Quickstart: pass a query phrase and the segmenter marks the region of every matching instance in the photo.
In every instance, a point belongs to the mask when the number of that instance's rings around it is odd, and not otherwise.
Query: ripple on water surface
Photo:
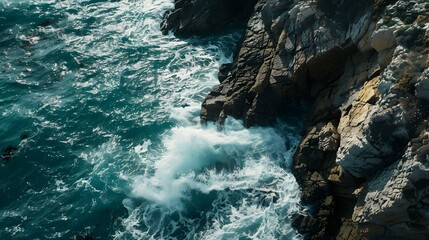
[[[243,239],[289,239],[298,237],[287,220],[297,205],[297,185],[288,170],[292,152],[298,141],[299,117],[273,127],[244,129],[238,121],[228,120],[224,130],[219,133],[214,126],[200,126],[198,117],[201,102],[211,87],[217,83],[217,71],[220,64],[231,60],[231,54],[240,34],[235,31],[205,38],[182,40],[160,34],[159,25],[164,11],[173,7],[173,1],[161,0],[120,1],[80,0],[53,1],[35,0],[0,0],[0,147],[19,146],[12,158],[0,164],[0,224],[4,230],[0,231],[0,239],[61,239],[87,235],[103,239]],[[292,149],[285,149],[284,141],[291,142]]]

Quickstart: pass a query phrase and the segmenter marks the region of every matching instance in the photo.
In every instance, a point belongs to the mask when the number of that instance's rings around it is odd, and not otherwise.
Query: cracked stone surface
[[[429,5],[427,0],[311,0],[305,1],[283,0],[260,0],[254,3],[242,40],[238,45],[233,62],[222,66],[219,75],[220,84],[213,88],[202,104],[201,120],[222,122],[228,116],[243,119],[246,126],[267,124],[284,111],[286,105],[296,99],[306,99],[312,102],[302,140],[294,156],[293,172],[301,188],[302,203],[314,206],[310,214],[295,216],[294,225],[310,239],[336,238],[341,239],[407,239],[411,236],[416,239],[426,239],[429,235],[428,156],[429,82]],[[174,11],[165,17],[172,27],[183,20],[181,15]],[[181,5],[175,10],[185,11],[188,5]],[[206,6],[203,11],[213,11],[214,7]],[[195,3],[203,0],[187,1]]]
[[[381,236],[406,238],[412,236],[413,239],[427,239],[429,227],[429,130],[424,130],[419,137],[412,139],[408,145],[403,157],[391,165],[367,183],[361,193],[353,214],[353,220],[365,226],[362,231],[366,230],[369,237],[377,237]],[[383,234],[371,231],[371,225],[376,225],[383,230]]]

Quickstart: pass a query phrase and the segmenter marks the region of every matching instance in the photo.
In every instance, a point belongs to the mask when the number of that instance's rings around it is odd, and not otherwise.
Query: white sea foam
[[[163,11],[172,7],[172,1],[145,1],[133,4],[123,1],[122,9],[115,16],[120,17],[145,14],[143,23],[131,20],[119,29],[125,29],[125,35],[134,47],[139,45],[160,50],[146,58],[151,61],[169,61],[167,65],[141,79],[154,91],[153,95],[137,97],[127,101],[150,106],[156,103],[160,106],[156,117],[149,112],[138,112],[121,117],[146,124],[157,117],[161,119],[167,117],[175,122],[176,127],[165,133],[161,145],[148,145],[147,141],[132,147],[146,170],[132,178],[130,197],[123,201],[123,205],[128,211],[128,216],[122,220],[123,230],[116,230],[115,239],[237,239],[244,237],[251,239],[292,239],[298,236],[291,227],[288,219],[297,206],[299,200],[297,184],[287,168],[290,164],[294,147],[286,149],[284,141],[295,147],[299,140],[298,126],[290,126],[288,133],[282,132],[281,128],[264,128],[256,127],[246,130],[239,121],[228,119],[223,131],[218,131],[215,125],[201,126],[198,119],[201,102],[210,87],[217,83],[217,70],[221,63],[231,61],[231,56],[224,54],[218,42],[208,45],[200,46],[176,39],[172,35],[162,36],[159,30],[159,22]],[[80,50],[91,55],[98,55],[121,46],[120,42],[101,49]],[[95,87],[101,92],[119,88],[117,84],[111,87],[92,83],[76,85],[80,87]],[[127,68],[144,69],[151,67],[142,62],[131,65],[117,66],[116,72],[121,72]],[[237,36],[224,36],[224,42],[236,42]],[[78,38],[69,41],[96,41],[93,39]],[[119,31],[117,26],[109,25],[109,31]],[[201,213],[195,213],[195,208],[200,208]],[[95,163],[100,172],[100,163]],[[125,180],[129,177],[121,173]]]
[[[245,130],[240,121],[228,119],[223,130],[219,132],[215,125],[201,126],[199,122],[200,105],[209,89],[217,83],[217,75],[220,64],[231,61],[232,47],[239,37],[235,34],[204,39],[179,40],[171,34],[163,36],[158,28],[164,11],[173,7],[173,0],[117,1],[49,1],[68,18],[39,29],[41,33],[61,39],[60,53],[70,53],[69,59],[55,65],[46,65],[61,79],[60,84],[46,84],[44,91],[30,91],[23,102],[5,109],[2,116],[29,115],[37,129],[31,139],[46,131],[46,140],[59,143],[61,150],[72,152],[76,159],[67,159],[75,176],[68,179],[59,174],[51,186],[55,192],[69,201],[69,195],[75,194],[73,204],[66,205],[68,215],[57,217],[62,221],[77,219],[83,213],[88,215],[111,206],[111,201],[122,204],[127,213],[121,213],[114,239],[291,239],[297,236],[290,226],[289,217],[298,205],[298,187],[288,169],[294,147],[286,149],[284,141],[295,147],[298,142],[298,126],[289,126],[285,133],[283,123],[273,128],[256,127]],[[28,80],[36,70],[23,73],[21,85],[28,87],[42,85],[46,82]],[[33,58],[40,58],[51,53],[58,53],[52,50],[35,51]],[[34,45],[43,44],[45,38],[33,40]],[[38,108],[25,107],[29,101]],[[80,119],[82,115],[96,120]],[[58,232],[48,236],[61,237]],[[64,202],[62,198],[57,198],[58,204]]]
[[[130,218],[151,218],[153,213],[151,208],[162,208],[162,214],[160,226],[176,212],[189,212],[196,193],[202,201],[211,201],[212,208],[201,215],[209,219],[201,231],[186,223],[192,220],[184,218],[174,223],[184,227],[188,226],[190,232],[189,239],[199,236],[204,239],[237,239],[241,236],[246,236],[256,239],[272,239],[284,236],[297,237],[288,220],[292,212],[296,211],[299,200],[298,193],[298,187],[292,175],[283,167],[289,165],[294,148],[287,150],[284,145],[285,140],[294,145],[298,144],[299,137],[284,139],[276,129],[256,127],[248,129],[243,128],[241,122],[228,118],[224,131],[218,132],[215,126],[203,127],[192,126],[175,128],[164,138],[165,153],[153,162],[154,173],[136,177],[133,184],[133,197],[143,197],[153,203],[149,205],[145,204],[134,209],[133,213],[138,212],[136,216],[131,213]],[[166,233],[167,229],[163,226],[151,235],[142,235],[146,238],[159,236],[159,231]],[[216,192],[216,197],[212,200],[208,195]],[[148,223],[147,228],[155,227]]]
[[[250,135],[248,131],[242,130],[227,132],[218,132],[215,127],[206,129],[193,127],[180,127],[172,129],[171,134],[165,138],[164,142],[166,154],[154,163],[155,175],[150,177],[139,177],[134,184],[134,194],[150,200],[168,205],[177,204],[177,201],[184,197],[183,193],[189,188],[199,188],[204,191],[204,184],[196,182],[191,176],[205,168],[211,169],[217,163],[222,163],[227,164],[236,159],[229,159],[234,155],[242,154],[246,151],[250,151],[253,143],[256,148],[261,144],[258,138]]]

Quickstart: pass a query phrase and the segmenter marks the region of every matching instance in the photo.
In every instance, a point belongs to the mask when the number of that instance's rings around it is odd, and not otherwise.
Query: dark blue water
[[[173,7],[172,0],[109,1],[101,0],[33,0],[0,0],[0,143],[5,159],[0,161],[0,239],[69,239],[90,236],[96,239],[291,239],[299,237],[289,225],[290,214],[297,210],[298,198],[297,185],[288,170],[292,153],[299,139],[299,117],[273,127],[244,129],[239,121],[228,119],[224,131],[218,132],[213,124],[201,127],[199,120],[200,105],[205,95],[216,82],[218,65],[229,61],[240,34],[235,31],[205,38],[182,40],[160,34],[159,25],[164,11]],[[17,150],[3,151],[9,146],[15,146]],[[292,147],[287,150],[285,141]]]

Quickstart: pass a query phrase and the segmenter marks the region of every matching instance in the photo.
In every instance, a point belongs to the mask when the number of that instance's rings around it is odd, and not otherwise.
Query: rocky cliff
[[[171,30],[181,36],[208,34],[235,22],[247,23],[246,30],[235,54],[233,63],[221,66],[219,77],[220,84],[214,87],[202,104],[201,119],[221,122],[228,116],[243,119],[246,126],[266,124],[281,114],[286,105],[297,99],[305,99],[312,103],[303,132],[303,138],[295,154],[293,170],[302,191],[302,203],[312,209],[294,216],[294,226],[309,239],[429,239],[429,2],[425,0],[309,0],[303,1],[281,0],[236,1],[177,0],[173,11],[166,14],[161,28],[165,31]]]

